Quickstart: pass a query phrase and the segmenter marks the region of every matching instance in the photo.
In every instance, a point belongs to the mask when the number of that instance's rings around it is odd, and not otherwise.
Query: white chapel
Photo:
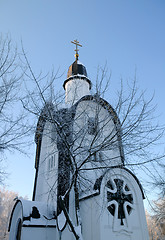
[[[41,112],[37,125],[35,137],[36,146],[35,167],[36,171],[35,176],[33,195],[32,201],[19,199],[16,202],[11,215],[9,226],[10,235],[9,240],[91,240],[149,240],[145,214],[143,203],[144,195],[142,187],[138,179],[130,170],[125,167],[125,163],[124,150],[122,146],[122,130],[119,119],[115,111],[111,105],[97,94],[91,95],[90,91],[92,83],[87,74],[86,67],[78,60],[78,46],[81,47],[78,41],[74,40],[73,42],[76,46],[76,58],[69,68],[66,79],[63,85],[65,92],[65,105],[57,106],[53,101],[46,103]]]

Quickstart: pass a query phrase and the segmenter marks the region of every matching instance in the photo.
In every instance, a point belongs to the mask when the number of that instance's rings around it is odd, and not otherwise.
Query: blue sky
[[[54,65],[55,70],[59,68],[64,77],[60,79],[57,88],[61,87],[66,76],[69,65],[74,61],[74,46],[69,42],[77,38],[83,46],[80,50],[80,60],[86,66],[89,78],[94,81],[98,65],[103,66],[107,61],[107,65],[112,74],[111,85],[115,92],[122,76],[126,80],[134,77],[135,68],[137,72],[138,83],[141,89],[146,89],[149,97],[155,92],[155,102],[157,105],[157,110],[160,115],[159,119],[163,124],[165,117],[164,108],[165,96],[164,92],[165,84],[165,0],[159,0],[80,0],[17,0],[0,0],[0,28],[2,34],[10,34],[11,38],[19,47],[22,39],[24,47],[33,69],[37,72],[41,70],[44,72],[50,71]],[[25,156],[17,154],[13,155],[7,155],[6,164],[7,170],[11,173],[6,182],[9,188],[17,192],[21,195],[28,195],[30,199],[32,193],[34,176],[34,160],[35,144],[31,150],[31,158],[26,158]]]

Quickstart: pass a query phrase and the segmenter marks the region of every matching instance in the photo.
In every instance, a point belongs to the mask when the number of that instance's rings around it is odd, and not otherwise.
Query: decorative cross
[[[83,45],[79,44],[79,41],[75,40],[70,42],[76,45],[76,50],[75,48],[76,54],[75,53],[76,61],[77,61],[79,56],[78,52],[79,50],[77,46],[83,47],[81,46]]]
[[[132,204],[133,204],[133,197],[127,185],[123,183],[125,182],[124,181],[120,179],[114,179],[115,185],[116,190],[114,194],[114,188],[112,185],[111,181],[108,181],[106,185],[107,189],[108,187],[107,195],[107,199],[109,203],[108,210],[114,217],[115,213],[115,204],[113,203],[110,202],[112,201],[116,201],[118,204],[118,219],[122,220],[121,221],[121,225],[124,225],[123,220],[126,216],[125,217],[124,207],[124,203],[126,202]],[[130,214],[132,209],[129,204],[128,206],[127,204],[126,208],[129,215]],[[124,191],[125,189],[125,193]]]

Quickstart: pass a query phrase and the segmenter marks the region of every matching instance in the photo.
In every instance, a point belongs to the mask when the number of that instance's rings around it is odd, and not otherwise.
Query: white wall
[[[117,137],[116,127],[109,112],[100,105],[95,102],[91,101],[83,101],[78,104],[76,111],[75,119],[73,127],[73,138],[74,140],[73,155],[76,156],[76,161],[79,165],[88,157],[89,153],[89,148],[92,152],[100,150],[97,154],[99,161],[90,161],[81,167],[86,168],[108,167],[112,166],[121,165],[121,158],[119,148],[119,143]],[[79,173],[83,175],[82,182],[86,178],[88,183],[87,189],[90,182],[93,189],[93,185],[97,178],[101,176],[105,169],[92,171],[83,171]],[[98,135],[90,135],[88,132],[88,118],[96,118],[98,122]],[[84,188],[83,183],[81,188]],[[100,149],[101,145],[103,147]],[[102,158],[101,160],[100,155]]]
[[[143,202],[142,193],[134,177],[124,169],[117,168],[111,170],[107,173],[103,179],[101,187],[101,192],[99,196],[80,202],[80,207],[82,219],[82,227],[84,240],[107,240],[111,239],[120,240],[149,240],[148,232],[147,227],[144,209]],[[116,201],[116,208],[114,217],[107,209],[109,203],[107,200],[107,189],[106,185],[107,181],[111,179],[112,181],[116,178],[119,178],[123,180],[125,184],[127,184],[133,197],[133,201],[131,213],[127,215],[126,207],[128,202],[125,202],[124,209],[125,212],[124,225],[121,225],[121,221],[118,218],[118,213],[117,209],[118,205]]]
[[[47,202],[51,204],[54,204],[56,209],[57,197],[57,189],[58,169],[58,156],[57,143],[57,139],[52,140],[52,126],[55,126],[54,125],[48,122],[46,122],[43,133],[42,140],[40,156],[39,163],[38,180],[37,178],[36,195],[35,200],[38,201],[42,201]]]
[[[23,227],[22,230],[21,236],[21,240],[41,240],[52,239],[57,240],[58,238],[57,239],[58,233],[57,235],[57,230],[56,228],[44,227]]]
[[[82,98],[83,96],[88,95],[90,94],[89,85],[89,84],[86,80],[78,78],[75,77],[75,78],[68,81],[65,86],[66,91],[65,94],[65,101],[67,104],[71,104],[71,105],[75,104],[78,100]]]

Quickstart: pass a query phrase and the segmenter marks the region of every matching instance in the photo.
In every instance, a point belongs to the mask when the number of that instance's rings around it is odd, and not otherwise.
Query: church
[[[12,212],[9,224],[9,240],[34,240],[38,239],[43,240],[73,240],[77,239],[84,240],[149,240],[143,201],[144,195],[142,187],[138,179],[130,170],[125,167],[125,161],[124,150],[122,144],[122,129],[119,118],[111,105],[97,94],[91,95],[90,91],[92,87],[92,83],[87,74],[86,67],[79,61],[78,46],[82,47],[75,39],[72,43],[76,45],[75,61],[70,66],[68,70],[67,77],[63,84],[65,92],[65,104],[58,104],[52,101],[46,102],[39,117],[36,129],[35,138],[36,145],[35,168],[35,177],[32,201],[20,199],[17,199]]]

